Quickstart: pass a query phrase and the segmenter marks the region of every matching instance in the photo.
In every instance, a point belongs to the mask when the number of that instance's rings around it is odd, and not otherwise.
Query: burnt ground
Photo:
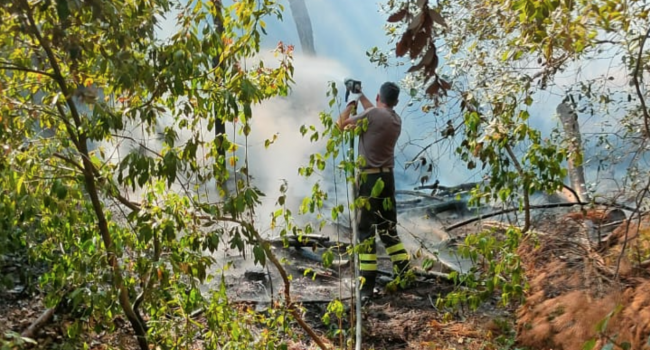
[[[449,292],[452,287],[446,283],[423,283],[416,288],[391,294],[382,295],[362,308],[364,349],[505,349],[513,328],[512,313],[497,307],[493,304],[487,304],[477,311],[473,312],[445,311],[435,307],[437,295]],[[341,341],[330,337],[333,344],[340,346]],[[326,333],[322,326],[318,329]]]
[[[512,339],[513,313],[489,303],[476,312],[461,312],[457,310],[443,310],[435,307],[437,296],[447,294],[454,286],[448,281],[434,278],[420,279],[416,286],[407,290],[391,293],[382,290],[374,300],[363,307],[363,349],[502,349],[507,339]],[[349,329],[352,316],[350,310],[352,272],[348,264],[326,269],[313,259],[321,254],[319,250],[287,248],[276,248],[275,252],[287,262],[287,269],[294,277],[291,287],[293,300],[302,304],[304,308],[304,318],[314,330],[336,348],[344,348],[345,339],[341,339],[337,329]],[[234,302],[260,311],[278,299],[283,287],[273,268],[263,269],[234,258],[235,262],[226,277],[229,294]],[[47,309],[36,289],[34,294],[23,293],[18,287],[0,297],[0,334],[7,336],[23,332]],[[89,344],[91,349],[138,349],[130,327],[120,316],[115,318],[116,331],[103,330],[97,333],[91,332],[83,335],[82,339]],[[63,310],[57,310],[52,320],[42,327],[35,337],[38,344],[34,346],[27,344],[29,348],[46,349],[58,348],[65,341],[74,317]],[[340,298],[348,309],[342,319],[326,324],[321,321],[330,300]],[[316,349],[313,343],[296,325],[296,333],[303,334],[289,349]],[[390,269],[390,261],[380,255],[380,269],[386,271]],[[460,233],[475,230],[477,226],[471,225]],[[201,348],[198,340],[196,348]],[[203,321],[199,315],[197,321]],[[312,269],[306,274],[305,269]]]
[[[498,306],[498,297],[481,306],[478,311],[440,309],[435,306],[436,298],[449,292],[454,286],[446,280],[429,279],[408,290],[392,293],[383,292],[362,309],[364,349],[514,349],[565,350],[582,349],[586,343],[594,343],[593,349],[650,349],[650,219],[637,220],[633,226],[624,222],[603,233],[607,237],[599,242],[590,241],[586,228],[601,224],[598,211],[578,211],[574,208],[570,214],[565,210],[550,212],[534,225],[539,234],[521,247],[519,253],[522,258],[530,285],[526,303],[506,310]],[[329,270],[294,250],[280,250],[291,263],[289,268],[295,278],[292,284],[293,298],[304,306],[304,320],[334,348],[344,348],[345,336],[353,338],[353,334],[336,333],[337,328],[348,329],[351,321],[350,312],[326,326],[320,317],[326,312],[328,299],[339,298],[349,305],[349,279],[342,269]],[[42,299],[38,294],[30,296],[17,289],[3,295],[0,302],[0,334],[24,331],[45,309]],[[231,276],[228,280],[231,293],[253,309],[262,310],[282,288],[270,269],[253,271],[258,274]],[[116,332],[87,333],[83,336],[92,349],[137,349],[128,324],[116,317]],[[59,311],[37,335],[38,349],[56,348],[65,338],[73,316]],[[289,349],[316,349],[313,343],[296,325],[296,333],[303,335],[291,343]],[[478,231],[481,227],[475,224],[452,231],[453,240],[460,241],[465,234]],[[310,266],[319,273],[316,277],[304,276],[304,266]],[[601,330],[595,328],[606,319],[612,321]],[[201,348],[201,342],[197,339],[197,348]]]
[[[435,308],[435,302],[438,295],[443,295],[454,287],[447,282],[430,280],[408,290],[394,293],[381,292],[377,298],[363,307],[362,312],[364,329],[363,333],[364,349],[504,349],[503,345],[512,337],[512,313],[490,304],[475,312],[446,311]],[[344,329],[350,326],[351,315],[348,311],[340,322],[336,319],[328,325],[324,324],[321,318],[326,311],[329,297],[322,294],[314,294],[320,289],[311,287],[319,282],[306,277],[295,279],[292,289],[300,292],[295,293],[296,299],[305,299],[302,305],[305,309],[304,318],[316,332],[337,348],[344,348],[335,332],[341,325]],[[16,295],[0,300],[0,332],[4,334],[23,331],[46,310],[41,296],[28,297]],[[103,331],[84,335],[84,339],[92,349],[138,349],[129,325],[119,316],[116,320],[116,332]],[[64,312],[57,312],[52,320],[39,331],[36,339],[39,345],[28,348],[46,349],[58,348],[66,339],[66,335],[74,317]],[[259,283],[251,282],[230,286],[233,292],[240,290],[250,308],[260,310],[268,305],[264,302],[258,302],[252,296],[261,289]],[[296,332],[303,335],[295,341],[290,349],[317,349],[296,325]],[[350,300],[344,297],[344,303],[349,304]]]

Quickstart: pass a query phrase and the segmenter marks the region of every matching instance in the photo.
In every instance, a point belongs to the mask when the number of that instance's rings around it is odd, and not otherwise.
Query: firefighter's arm
[[[366,94],[361,93],[361,95],[359,99],[359,101],[365,110],[366,110],[375,106],[373,104],[365,95]]]
[[[355,121],[350,118],[350,116],[352,112],[356,107],[356,102],[352,103],[349,103],[341,114],[337,122],[337,125],[340,130],[343,130],[349,126],[355,124]]]

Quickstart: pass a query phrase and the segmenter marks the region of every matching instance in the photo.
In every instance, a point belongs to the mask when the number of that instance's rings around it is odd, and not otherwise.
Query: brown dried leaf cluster
[[[520,253],[525,262],[531,289],[526,301],[518,310],[518,343],[532,349],[546,349],[565,350],[582,349],[589,340],[596,340],[595,349],[600,349],[613,339],[616,344],[630,343],[631,349],[650,350],[650,270],[638,263],[638,257],[630,254],[622,254],[618,279],[614,274],[624,244],[627,251],[637,251],[650,248],[650,219],[645,218],[639,223],[628,225],[626,221],[614,231],[608,240],[608,246],[603,253],[578,244],[574,238],[582,227],[574,222],[581,215],[571,214],[559,223],[555,223],[554,227],[563,227],[562,231],[540,237],[538,244],[530,243],[522,245]],[[597,325],[609,316],[605,332],[598,332]],[[584,216],[598,218],[603,214],[595,211]]]
[[[415,59],[419,58],[419,61],[408,70],[409,73],[414,72],[421,72],[425,80],[424,83],[430,83],[426,90],[427,95],[434,98],[446,95],[446,91],[451,88],[451,83],[439,77],[436,71],[438,66],[439,60],[435,44],[434,29],[434,25],[447,26],[445,21],[438,11],[429,7],[428,1],[422,0],[417,1],[417,10],[413,16],[406,5],[397,12],[390,15],[387,21],[392,23],[399,22],[405,22],[407,28],[396,45],[396,56],[401,57],[408,55],[411,59]]]

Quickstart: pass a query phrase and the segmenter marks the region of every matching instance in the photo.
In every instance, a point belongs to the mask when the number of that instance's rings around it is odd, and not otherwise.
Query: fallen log
[[[329,248],[346,248],[350,244],[341,242],[331,241],[329,237],[321,235],[305,235],[301,236],[290,236],[273,238],[268,240],[269,243],[274,246],[280,248],[292,247],[297,248],[301,248],[305,247],[310,248],[316,247]]]
[[[435,190],[435,195],[440,196],[447,196],[469,191],[473,189],[481,183],[478,182],[473,182],[469,183],[466,183],[455,186],[430,185],[418,186],[413,189],[418,190],[428,189]]]
[[[422,203],[423,200],[421,198],[417,198],[415,199],[408,200],[402,201],[398,201],[397,204],[397,208],[407,209],[407,210],[416,206],[417,204]]]
[[[426,211],[428,215],[434,216],[443,212],[448,211],[455,211],[459,213],[464,213],[468,212],[467,203],[461,200],[451,200],[446,202],[432,205],[426,207]]]
[[[415,196],[431,199],[432,199],[440,201],[444,201],[444,199],[440,197],[416,191],[402,190],[397,190],[395,192],[398,196],[399,194]],[[399,201],[398,204],[400,204]]]

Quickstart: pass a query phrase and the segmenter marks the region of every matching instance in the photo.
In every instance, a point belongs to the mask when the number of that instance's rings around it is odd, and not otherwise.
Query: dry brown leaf
[[[416,71],[422,68],[423,67],[422,62],[419,62],[419,63],[410,67],[407,71],[407,73],[411,73]]]
[[[409,68],[408,72],[410,73],[422,69],[423,67],[427,67],[427,76],[430,76],[435,73],[435,69],[437,68],[438,62],[438,58],[436,54],[436,48],[432,44],[429,48],[420,61],[415,65]]]
[[[428,41],[429,38],[426,32],[422,31],[419,31],[415,36],[410,46],[410,51],[409,51],[411,60],[412,59],[414,59],[419,56],[422,51],[426,45]]]
[[[397,57],[401,57],[405,55],[409,48],[411,44],[412,39],[412,35],[411,31],[407,30],[404,34],[399,42],[397,43],[396,48],[396,53]]]
[[[444,325],[436,320],[434,319],[430,321],[429,326],[430,328],[435,329],[440,329],[444,327]]]
[[[439,91],[440,87],[440,86],[437,80],[429,86],[426,90],[426,93],[431,96],[437,95]]]
[[[425,54],[422,59],[421,64],[427,66],[431,64],[435,57],[436,58],[437,58],[436,51],[436,49],[435,45],[431,45]],[[437,63],[437,59],[435,60],[435,65],[436,65],[433,69],[437,68]]]
[[[434,55],[433,59],[429,66],[429,70],[430,70],[429,76],[434,75],[435,75],[436,72],[435,71],[437,68],[439,61],[439,57],[436,55]]]
[[[393,23],[401,21],[405,18],[408,13],[408,9],[407,8],[403,8],[397,12],[390,15],[387,20],[388,22]]]
[[[430,65],[425,67],[424,67],[423,71],[424,83],[427,83],[433,76],[437,81],[437,76],[435,68],[433,68],[434,65]],[[435,62],[431,62],[435,64],[436,68],[438,64],[438,61],[437,63],[438,58],[437,55],[434,59]]]

